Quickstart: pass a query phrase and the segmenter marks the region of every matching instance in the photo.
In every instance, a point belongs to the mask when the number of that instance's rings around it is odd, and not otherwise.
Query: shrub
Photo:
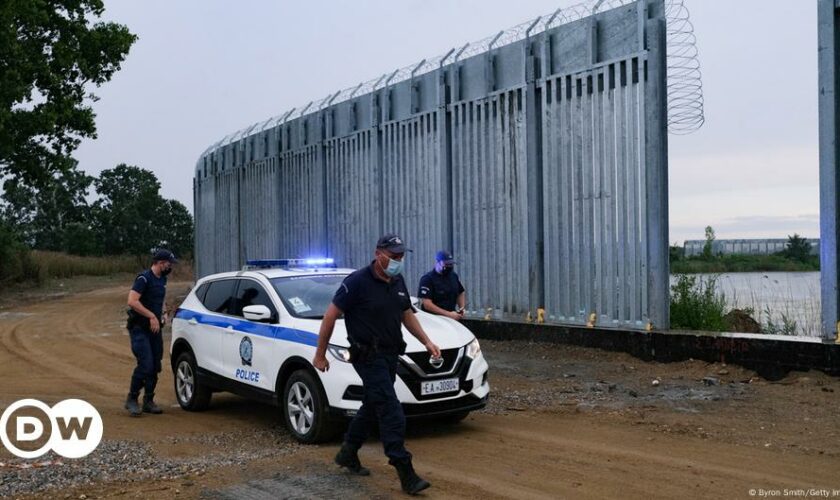
[[[23,281],[30,270],[28,267],[28,250],[19,240],[17,236],[6,224],[0,223],[0,284],[5,284]]]
[[[726,303],[724,294],[717,291],[717,277],[703,277],[684,275],[679,275],[676,282],[671,288],[670,310],[671,328],[682,329],[712,331],[723,331],[727,329],[726,321],[724,320]]]

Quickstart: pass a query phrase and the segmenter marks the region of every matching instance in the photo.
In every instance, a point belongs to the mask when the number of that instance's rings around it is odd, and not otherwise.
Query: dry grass
[[[43,283],[50,279],[61,279],[79,276],[107,276],[122,273],[139,273],[150,265],[149,257],[126,256],[85,257],[70,255],[58,252],[42,251],[33,251],[30,253],[31,265],[39,283]],[[192,261],[186,260],[181,260],[176,267],[172,277],[179,280],[191,280],[193,275],[192,268]]]

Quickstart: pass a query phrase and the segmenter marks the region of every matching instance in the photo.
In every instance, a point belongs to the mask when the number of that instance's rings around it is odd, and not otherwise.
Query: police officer
[[[420,280],[418,296],[422,301],[422,307],[424,311],[449,317],[456,320],[463,319],[466,296],[465,290],[454,268],[455,261],[451,253],[445,250],[441,250],[436,253],[436,261],[434,269],[422,276]]]
[[[357,452],[364,442],[372,425],[378,420],[381,440],[390,464],[396,468],[403,491],[415,494],[431,485],[418,476],[412,467],[412,456],[404,447],[405,417],[394,388],[398,356],[405,352],[406,345],[402,338],[401,324],[422,343],[433,357],[440,358],[440,350],[427,336],[415,316],[402,274],[404,253],[408,250],[400,237],[394,234],[387,234],[378,240],[371,264],[349,275],[337,291],[323,319],[313,364],[318,370],[325,371],[329,369],[326,351],[337,319],[343,313],[350,343],[350,361],[363,382],[364,392],[362,406],[349,425],[343,444],[335,459],[336,463],[359,475],[368,475],[370,471],[361,465]]]
[[[129,316],[127,327],[129,331],[132,351],[137,361],[131,380],[129,392],[124,406],[134,418],[143,412],[161,415],[162,409],[154,403],[154,393],[160,371],[163,352],[162,328],[165,323],[164,302],[167,277],[177,260],[174,254],[168,250],[160,249],[154,253],[151,267],[136,277],[128,296]],[[145,389],[142,408],[138,404],[140,389]]]

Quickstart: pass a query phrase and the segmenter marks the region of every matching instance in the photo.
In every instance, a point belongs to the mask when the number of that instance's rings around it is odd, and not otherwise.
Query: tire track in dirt
[[[84,364],[65,361],[65,359],[75,359],[74,346],[64,346],[59,337],[55,333],[56,329],[48,326],[51,319],[49,312],[39,315],[35,315],[24,319],[11,328],[3,330],[0,334],[0,344],[14,356],[23,361],[25,366],[38,368],[42,375],[49,373],[71,380],[76,384],[98,394],[117,394],[121,393],[113,384],[103,380],[102,375],[88,369]],[[46,341],[34,342],[29,338],[29,333],[40,331],[48,336]],[[64,358],[57,356],[50,351],[49,346],[57,347],[62,350]],[[56,303],[50,304],[48,309],[53,309],[58,305],[68,306],[65,300],[61,299]],[[47,321],[47,325],[39,325],[42,321]]]
[[[122,348],[117,347],[115,342],[110,342],[104,337],[94,337],[82,332],[107,331],[112,328],[107,325],[112,319],[108,313],[115,307],[111,302],[99,302],[95,305],[84,310],[73,317],[70,325],[73,330],[80,333],[76,338],[91,348],[109,356],[125,362],[130,365],[134,363],[134,357],[131,353],[127,334],[118,338],[125,341]],[[106,344],[114,344],[113,348]]]
[[[824,485],[836,484],[833,467],[828,467],[824,456],[785,454],[762,448],[739,446],[682,435],[662,435],[630,427],[608,427],[594,423],[581,425],[578,418],[547,414],[511,419],[477,417],[463,429],[455,429],[440,438],[424,437],[409,441],[408,446],[416,455],[415,465],[420,473],[427,472],[430,480],[438,479],[442,487],[455,483],[462,492],[466,485],[482,497],[573,498],[597,498],[621,496],[636,498],[672,498],[690,495],[717,497],[746,496],[748,487],[779,488],[801,484]],[[545,470],[553,470],[553,476],[546,479]],[[372,450],[364,455],[375,457],[376,453]],[[592,477],[600,477],[599,483],[593,483]]]

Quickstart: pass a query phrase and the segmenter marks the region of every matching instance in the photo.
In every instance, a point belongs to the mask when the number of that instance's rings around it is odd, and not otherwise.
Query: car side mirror
[[[253,321],[263,322],[267,322],[271,321],[271,312],[267,306],[263,305],[250,305],[243,308],[243,315],[245,319]]]

